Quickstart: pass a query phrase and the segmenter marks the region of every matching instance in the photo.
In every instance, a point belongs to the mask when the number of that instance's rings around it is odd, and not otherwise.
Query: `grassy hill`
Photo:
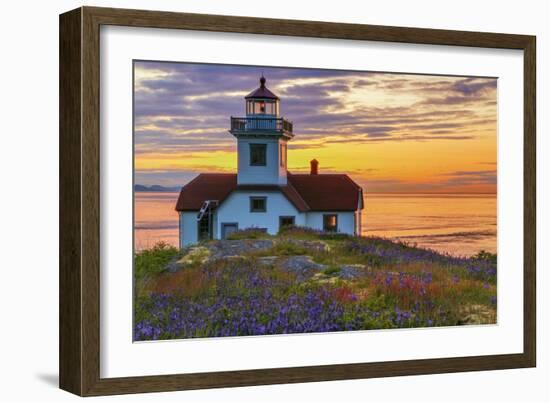
[[[162,244],[140,252],[135,257],[135,340],[140,340],[314,332],[486,324],[496,323],[496,255],[483,252],[472,258],[455,257],[380,238],[351,236],[315,231],[307,228],[287,227],[274,237],[253,229],[235,232],[229,240],[209,241],[181,250]]]

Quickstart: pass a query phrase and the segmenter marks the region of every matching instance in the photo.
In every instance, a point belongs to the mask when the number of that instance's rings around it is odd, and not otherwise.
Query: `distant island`
[[[172,187],[167,187],[159,185],[154,185],[148,186],[137,184],[134,187],[134,191],[137,192],[179,192],[182,188],[178,186]]]

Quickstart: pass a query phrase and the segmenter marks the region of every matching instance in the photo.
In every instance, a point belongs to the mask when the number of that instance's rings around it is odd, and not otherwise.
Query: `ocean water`
[[[469,256],[483,249],[495,253],[497,248],[496,236],[497,222],[497,210],[496,195],[447,194],[443,195],[425,194],[367,194],[365,198],[366,208],[362,211],[363,235],[378,236],[395,239],[455,255]],[[135,192],[135,246],[137,250],[150,247],[161,241],[177,246],[178,242],[178,216],[174,209],[178,194],[169,192]]]
[[[496,240],[497,232],[497,202],[496,195],[447,194],[443,195],[423,194],[369,194],[365,200],[366,208],[363,212],[363,234],[392,238],[455,255],[464,255],[469,256],[483,249],[496,254],[497,244]]]

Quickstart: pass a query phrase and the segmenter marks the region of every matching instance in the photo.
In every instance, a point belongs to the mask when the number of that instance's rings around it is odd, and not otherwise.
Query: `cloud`
[[[448,85],[437,88],[438,96],[428,98],[422,101],[422,104],[429,105],[464,105],[472,103],[489,102],[489,105],[494,105],[497,85],[497,79],[469,78],[464,78],[456,81]]]
[[[496,185],[497,181],[497,174],[496,170],[478,170],[476,171],[456,171],[443,174],[441,175],[450,178],[446,180],[445,179],[444,184],[448,186],[461,186],[484,185]]]
[[[497,85],[497,79],[485,79],[471,78],[467,78],[456,82],[452,85],[453,90],[460,93],[464,96],[474,96],[484,92],[488,90],[491,92],[495,90]]]
[[[136,158],[148,158],[153,155],[178,156],[198,159],[197,152],[235,152],[235,140],[228,131],[231,116],[242,116],[244,112],[244,96],[256,88],[262,71],[267,78],[267,86],[281,98],[282,115],[293,122],[296,136],[291,144],[291,149],[300,150],[327,147],[333,144],[371,144],[442,141],[471,141],[484,136],[496,134],[496,79],[469,77],[454,77],[309,69],[137,61],[134,65],[134,134]],[[457,181],[465,175],[456,175],[446,179]]]
[[[185,184],[198,175],[198,173],[193,171],[181,170],[167,171],[169,170],[136,170],[134,173],[134,183],[147,186],[155,185],[172,186]]]
[[[463,191],[467,189],[471,191],[484,193],[496,190],[496,171],[492,170],[482,171],[457,171],[442,173],[437,177],[424,180],[407,180],[395,177],[377,178],[368,178],[360,183],[365,189],[367,193],[372,192],[378,193],[383,192],[387,192],[392,193],[397,191],[403,193],[440,193],[458,191]]]
[[[395,141],[399,142],[408,141],[422,141],[447,140],[451,141],[472,140],[476,138],[473,136],[429,136],[411,135],[413,136],[394,137],[387,139],[377,140],[379,139],[367,139],[367,141],[374,141],[372,142],[381,141]]]

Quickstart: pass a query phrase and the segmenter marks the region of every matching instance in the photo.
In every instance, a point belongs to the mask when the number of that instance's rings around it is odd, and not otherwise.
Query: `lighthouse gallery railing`
[[[293,133],[293,123],[283,118],[271,118],[249,117],[231,117],[231,131],[255,131],[260,130],[273,131],[286,132]]]

